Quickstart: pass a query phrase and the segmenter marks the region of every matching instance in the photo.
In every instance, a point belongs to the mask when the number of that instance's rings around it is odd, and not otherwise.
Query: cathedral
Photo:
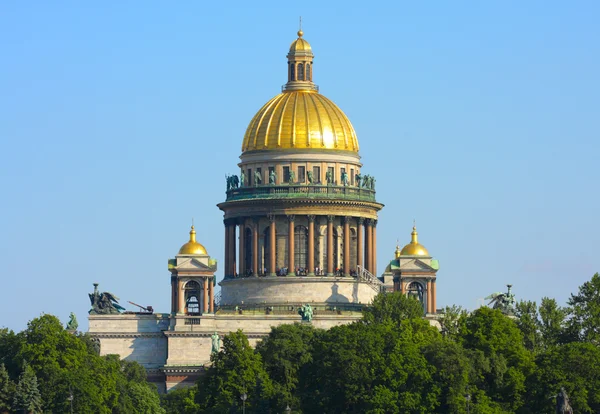
[[[217,206],[223,211],[225,238],[223,270],[224,278],[216,283],[217,263],[198,240],[193,225],[188,240],[168,262],[171,284],[171,308],[169,313],[155,313],[151,308],[138,312],[112,313],[90,312],[89,333],[100,341],[101,354],[118,354],[121,358],[138,362],[146,368],[149,378],[162,391],[193,384],[210,360],[216,339],[241,328],[253,345],[279,324],[301,322],[325,329],[361,319],[363,309],[381,292],[399,291],[417,298],[422,303],[425,316],[435,324],[436,304],[436,275],[440,265],[419,242],[416,226],[412,230],[410,243],[397,250],[381,275],[377,276],[377,237],[378,213],[384,206],[376,198],[376,180],[360,161],[358,138],[350,121],[338,106],[319,92],[319,88],[313,81],[313,51],[300,30],[287,55],[287,82],[280,93],[263,105],[250,121],[242,141],[238,175],[228,177],[226,199]],[[310,318],[302,312],[310,307]]]

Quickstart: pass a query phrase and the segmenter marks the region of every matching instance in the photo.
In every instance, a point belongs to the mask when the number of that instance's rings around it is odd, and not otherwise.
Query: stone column
[[[432,289],[431,285],[432,285],[430,278],[427,282],[426,303],[426,313],[431,313],[432,297]]]
[[[173,274],[171,277],[171,314],[176,314],[177,312],[177,280],[176,278]]]
[[[309,215],[308,218],[308,276],[314,276],[315,269],[314,260],[314,237],[315,215]]]
[[[431,313],[434,314],[436,314],[437,310],[436,312],[437,305],[436,307],[436,281],[434,278],[432,281],[432,309]]]
[[[364,266],[363,257],[363,234],[364,218],[360,217],[359,217],[357,221],[357,265],[360,266]]]
[[[289,222],[288,237],[288,276],[296,276],[295,269],[295,246],[294,241],[295,233],[294,235],[295,225],[295,215],[291,215],[287,217]]]
[[[344,256],[343,265],[344,269],[343,270],[344,276],[350,276],[350,223],[351,217],[345,215],[344,220]]]
[[[209,288],[209,313],[214,313],[214,287],[213,280],[212,278],[208,280]]]
[[[365,256],[364,260],[365,264],[364,266],[370,273],[371,269],[371,245],[372,241],[371,238],[372,234],[371,229],[371,219],[367,219],[365,222],[365,237],[364,256]]]
[[[230,256],[230,265],[229,263],[230,273],[231,277],[235,277],[237,268],[236,263],[236,248],[235,244],[236,240],[236,227],[235,223],[231,223],[229,227],[230,235],[229,239],[230,243],[229,250],[230,248],[229,258]]]
[[[229,252],[230,252],[229,245],[230,241],[229,240],[229,236],[230,234],[227,220],[224,220],[225,234],[225,240],[224,247],[225,245],[224,266],[223,268],[224,272],[224,276],[226,279],[230,277],[229,266],[230,261]]]
[[[243,278],[246,274],[245,263],[245,223],[242,221],[239,225],[239,249],[238,253],[239,257],[238,262],[238,270],[239,268],[238,275]]]
[[[400,288],[401,288],[400,290],[402,294],[405,294],[406,293],[405,284],[403,280],[401,278],[400,280]]]
[[[333,223],[335,216],[331,215],[327,216],[328,223],[327,226],[327,276],[333,276],[333,259],[334,255],[333,242]]]
[[[253,276],[258,277],[258,262],[259,248],[258,237],[259,221],[255,219],[252,224],[252,266]]]
[[[177,313],[180,314],[185,314],[185,303],[184,286],[184,282],[180,280],[179,279],[178,285],[179,283],[178,290],[178,308]]]
[[[372,258],[371,269],[372,267],[371,273],[376,276],[377,276],[377,243],[376,230],[377,220],[373,220],[372,223]]]
[[[276,276],[276,227],[275,216],[271,215],[269,216],[270,224],[270,240],[269,244],[270,254],[270,262],[269,267],[270,276]]]
[[[203,281],[203,313],[208,313],[208,278],[204,278]]]

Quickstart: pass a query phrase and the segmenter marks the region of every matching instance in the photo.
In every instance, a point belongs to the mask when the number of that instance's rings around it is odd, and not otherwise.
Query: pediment
[[[400,269],[404,271],[409,270],[425,270],[430,271],[435,270],[433,267],[422,261],[418,259],[414,259],[410,261],[401,265]]]
[[[189,270],[196,271],[209,271],[212,269],[208,265],[203,263],[195,258],[187,258],[180,263],[174,268],[179,271],[184,270],[191,271]]]

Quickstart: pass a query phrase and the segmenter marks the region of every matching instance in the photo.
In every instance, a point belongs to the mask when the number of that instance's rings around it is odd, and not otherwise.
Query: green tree
[[[544,348],[546,348],[557,345],[562,342],[564,342],[565,332],[565,321],[567,314],[567,309],[560,307],[555,299],[543,297],[539,308],[540,322],[540,331]]]
[[[538,316],[537,307],[536,303],[532,301],[519,301],[516,305],[515,313],[517,325],[523,336],[523,341],[525,348],[532,352],[536,352],[540,349],[542,340],[540,332],[540,324]]]
[[[461,328],[464,324],[464,321],[467,315],[467,311],[460,306],[453,305],[451,306],[446,306],[439,315],[438,322],[439,320],[442,335],[452,340],[457,340],[460,335]]]
[[[42,413],[42,401],[38,387],[37,377],[31,367],[26,363],[24,363],[22,374],[20,376],[14,395],[12,407],[16,412],[31,413]]]
[[[0,413],[3,413],[9,411],[12,405],[13,395],[14,395],[15,387],[11,380],[10,380],[8,372],[5,367],[4,363],[0,363]]]
[[[297,324],[281,325],[272,329],[268,337],[259,342],[255,351],[260,354],[266,371],[271,379],[274,387],[273,408],[274,412],[283,412],[287,406],[300,407],[300,401],[296,391],[299,379],[299,373],[312,359],[313,342],[319,339],[323,332],[322,330],[315,330],[312,325],[295,323]]]
[[[529,395],[525,407],[528,410],[523,412],[539,414],[553,414],[555,410],[555,399],[551,397],[556,395],[561,387],[565,387],[570,399],[574,412],[579,413],[595,413],[600,412],[600,348],[589,343],[574,342],[563,345],[552,347],[536,357],[537,367],[535,372],[528,380]]]
[[[273,387],[269,377],[263,366],[260,355],[253,350],[242,330],[226,335],[223,339],[223,348],[219,353],[211,355],[212,365],[198,383],[198,390],[196,396],[196,401],[202,410],[215,413],[228,413],[232,407],[241,409],[242,403],[240,398],[244,393],[247,397],[246,406],[246,413],[258,413],[263,400],[270,400],[273,394]]]
[[[394,292],[392,293],[380,293],[374,299],[371,305],[363,311],[363,320],[368,324],[392,322],[399,325],[403,320],[409,319],[422,318],[424,314],[423,306],[418,300],[411,297],[408,297],[400,292]]]
[[[199,405],[195,402],[195,398],[197,391],[197,387],[183,387],[168,392],[168,393],[161,396],[161,405],[165,410],[166,414],[193,414],[200,411]]]
[[[525,380],[533,368],[532,354],[523,346],[523,337],[515,322],[498,310],[482,307],[470,314],[465,320],[465,330],[462,336],[462,344],[469,353],[473,368],[470,378],[474,385],[481,390],[504,410],[513,412],[523,405],[525,396]]]
[[[589,342],[594,344],[600,347],[600,276],[597,272],[590,281],[586,282],[580,287],[577,295],[572,295],[568,301],[569,309],[569,318],[568,323],[569,331],[575,334],[579,340]]]

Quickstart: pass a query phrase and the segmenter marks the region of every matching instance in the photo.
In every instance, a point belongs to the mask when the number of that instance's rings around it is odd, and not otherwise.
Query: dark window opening
[[[283,180],[285,183],[289,183],[290,179],[290,167],[284,166],[283,169]]]
[[[305,64],[302,63],[298,64],[298,80],[301,81],[305,80],[304,77],[304,65]]]
[[[298,176],[297,178],[299,183],[304,183],[305,181],[305,167],[303,166],[299,166],[298,169]]]

